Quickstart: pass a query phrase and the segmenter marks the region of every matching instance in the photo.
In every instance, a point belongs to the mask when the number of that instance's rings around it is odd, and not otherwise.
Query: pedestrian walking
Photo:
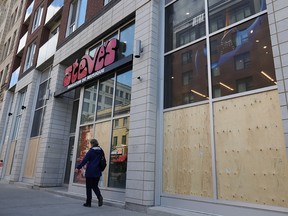
[[[86,201],[87,202],[82,205],[86,207],[91,207],[92,195],[92,189],[96,195],[98,199],[98,205],[99,207],[103,205],[103,198],[99,189],[98,185],[101,175],[102,177],[102,172],[100,166],[99,167],[101,157],[105,154],[104,153],[97,140],[95,139],[91,139],[90,142],[90,148],[89,150],[82,161],[77,167],[75,171],[78,172],[82,169],[83,166],[87,164],[86,169],[85,175],[86,181]]]

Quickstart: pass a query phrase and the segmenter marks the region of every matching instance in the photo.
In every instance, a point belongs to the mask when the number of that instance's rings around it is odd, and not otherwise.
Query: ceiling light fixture
[[[191,92],[192,92],[202,97],[209,99],[206,95],[200,93],[192,89]]]
[[[274,82],[276,81],[263,71],[261,71],[262,76],[263,75],[271,81],[275,83],[276,85],[277,83],[278,82]]]
[[[221,82],[219,82],[220,85],[232,91],[234,91],[234,89],[225,84]]]

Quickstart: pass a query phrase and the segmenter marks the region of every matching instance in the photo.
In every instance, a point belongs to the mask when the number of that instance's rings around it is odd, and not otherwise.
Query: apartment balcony
[[[47,12],[45,22],[45,26],[58,12],[63,7],[64,3],[64,0],[54,0],[49,6],[47,10]]]
[[[12,73],[9,85],[9,89],[10,89],[16,85],[17,84],[20,70],[20,67],[19,67]]]
[[[21,51],[22,51],[26,44],[28,32],[26,32],[26,34],[20,39],[18,48],[17,53],[17,54]]]
[[[54,55],[56,51],[56,49],[58,38],[58,34],[60,33],[57,33],[47,41],[44,45],[40,47],[37,61],[37,65],[36,68],[41,69],[47,67],[51,62],[52,64],[51,60],[54,58],[52,58]]]
[[[25,16],[24,23],[27,21],[31,14],[33,9],[34,4],[34,0],[27,9],[26,12]]]

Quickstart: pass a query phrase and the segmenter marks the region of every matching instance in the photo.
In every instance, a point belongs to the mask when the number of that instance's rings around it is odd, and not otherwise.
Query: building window
[[[189,52],[182,53],[182,64],[184,65],[192,62],[192,51],[187,51]]]
[[[125,136],[128,137],[129,131],[130,97],[127,99],[115,95],[116,91],[109,97],[109,104],[104,103],[107,93],[100,91],[100,88],[94,88],[101,85],[104,90],[106,86],[109,86],[109,93],[111,87],[115,85],[115,89],[121,89],[123,93],[131,95],[132,75],[131,66],[119,70],[112,75],[97,81],[97,83],[92,83],[83,90],[88,91],[97,95],[97,101],[93,100],[93,98],[89,99],[83,98],[80,126],[79,143],[77,154],[77,158],[83,156],[80,152],[85,152],[87,147],[87,142],[93,135],[92,129],[96,131],[96,134],[101,133],[103,137],[109,136],[111,146],[108,182],[108,187],[125,188],[126,184],[127,154],[128,156],[128,139],[121,136]],[[97,110],[86,112],[84,110],[85,103],[90,103],[90,105],[97,107]],[[85,182],[75,174],[74,182],[81,183]],[[112,125],[110,124],[110,120],[112,120]],[[112,103],[116,106],[113,108]],[[121,118],[117,116],[121,114]],[[104,100],[98,100],[102,98]],[[107,125],[104,128],[103,125]]]
[[[118,141],[118,137],[116,136],[117,137],[113,137],[113,146],[117,146]]]
[[[71,3],[70,8],[69,15],[68,19],[67,36],[69,35],[82,25],[85,21],[87,5],[87,0],[75,0]]]
[[[32,29],[32,33],[33,32],[38,28],[38,25],[39,27],[41,22],[43,10],[43,6],[40,6],[35,12],[34,17]]]
[[[1,77],[0,82],[1,85],[0,86],[4,85],[6,82],[6,77],[8,73],[9,67],[9,65],[7,65],[4,70],[5,71],[2,71],[1,75],[2,79]]]
[[[16,117],[13,129],[12,136],[12,140],[17,140],[20,126],[21,122],[22,115],[25,105],[26,89],[19,91],[18,96],[18,98],[16,110]]]
[[[250,53],[248,52],[241,54],[234,57],[235,61],[235,69],[238,70],[242,70],[248,68],[251,63],[250,57]]]
[[[115,128],[119,128],[119,119],[116,119],[114,122],[114,126]]]
[[[177,50],[171,54],[165,56],[165,62],[164,67],[165,71],[164,82],[164,107],[167,108],[182,105],[189,103],[202,101],[207,100],[208,92],[207,65],[206,44],[204,39],[202,41],[187,47],[180,50]],[[183,56],[182,54],[186,55],[186,53],[195,53],[195,59],[194,57],[191,64],[183,65]],[[193,97],[190,97],[191,93],[193,94]]]
[[[250,16],[260,12],[266,10],[266,5],[265,1],[261,0],[248,0],[236,1],[230,2],[232,1],[214,0],[208,0],[209,10],[209,14],[210,32],[213,32],[225,27],[242,20]]]
[[[191,0],[181,0],[174,3],[166,7],[165,14],[166,19],[165,28],[165,51],[167,52],[174,49],[184,45],[202,37],[206,35],[205,28],[205,1],[194,1],[191,4]]]
[[[172,1],[165,7],[165,40],[164,75],[164,108],[169,108],[189,103],[193,103],[209,99],[209,92],[211,92],[213,97],[220,97],[261,88],[274,85],[276,84],[275,69],[273,60],[268,19],[267,14],[259,13],[266,10],[266,4],[264,0],[225,1],[221,0],[208,0],[209,27],[210,32],[219,31],[208,38],[211,53],[207,53],[206,41],[201,39],[205,34],[205,10],[204,1],[193,1],[183,0],[181,1]],[[208,84],[209,73],[211,73],[212,82],[210,86]],[[211,64],[210,71],[207,70],[207,63]],[[240,23],[230,28],[228,26],[236,23]],[[194,71],[190,74],[186,71]],[[207,55],[211,55],[209,59]]]
[[[28,70],[31,66],[32,68],[34,57],[36,46],[36,42],[33,42],[28,48],[27,50],[25,62],[24,69],[24,71]]]
[[[91,98],[91,93],[92,95],[97,93],[97,84],[93,83],[92,84],[86,87],[84,92],[84,96],[82,109],[81,118],[81,124],[86,124],[92,122],[94,119],[96,104],[96,100],[93,100],[93,98]],[[91,107],[92,109],[89,108]]]
[[[125,145],[126,143],[126,135],[123,135],[122,138],[122,144]]]
[[[183,94],[182,100],[183,98],[183,103],[181,104],[188,104],[194,102],[194,97],[192,92],[188,92],[188,93]]]
[[[184,86],[187,85],[191,84],[192,82],[192,71],[186,71],[188,72],[184,72],[182,76],[183,77],[182,81]]]
[[[274,63],[272,53],[272,46],[271,44],[269,27],[267,15],[262,15],[254,19],[244,22],[235,27],[226,30],[210,38],[210,41],[217,41],[217,46],[218,52],[210,55],[211,61],[213,62],[211,72],[214,74],[216,69],[222,73],[212,77],[213,88],[219,84],[221,88],[221,96],[225,96],[233,94],[262,88],[277,84],[273,81],[276,80]],[[252,77],[247,80],[245,79],[248,77]]]
[[[41,77],[41,82],[39,86],[38,94],[36,104],[33,122],[31,134],[31,137],[41,136],[43,127],[45,113],[46,111],[47,100],[49,97],[50,77],[51,71],[51,67],[48,68],[42,72]]]
[[[251,82],[252,84],[252,77],[250,77],[246,78],[240,79],[236,81],[237,85],[237,92],[240,92],[238,93],[248,91],[252,89]]]
[[[104,6],[108,4],[108,3],[112,1],[113,0],[104,0]]]

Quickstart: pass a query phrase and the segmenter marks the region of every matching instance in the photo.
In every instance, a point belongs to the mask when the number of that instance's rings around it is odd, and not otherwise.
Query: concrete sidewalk
[[[93,202],[91,208],[84,207],[81,205],[85,202],[85,198],[75,194],[68,193],[66,187],[48,188],[40,188],[36,189],[24,184],[18,183],[10,184],[6,182],[0,181],[0,216],[74,216],[78,215],[89,216],[95,215],[100,216],[111,216],[115,215],[120,216],[146,216],[150,215],[161,216],[202,216],[205,214],[199,214],[194,212],[180,211],[178,210],[160,207],[152,207],[147,210],[148,214],[124,209],[124,204],[110,203],[104,199],[104,204],[102,207],[98,207],[97,202]]]
[[[0,216],[75,216],[93,216],[109,216],[117,215],[122,216],[148,216],[147,214],[138,212],[131,211],[121,208],[104,205],[98,208],[97,203],[93,203],[91,208],[83,207],[83,200],[60,195],[56,193],[51,193],[44,190],[34,190],[27,187],[15,184],[0,183]]]

